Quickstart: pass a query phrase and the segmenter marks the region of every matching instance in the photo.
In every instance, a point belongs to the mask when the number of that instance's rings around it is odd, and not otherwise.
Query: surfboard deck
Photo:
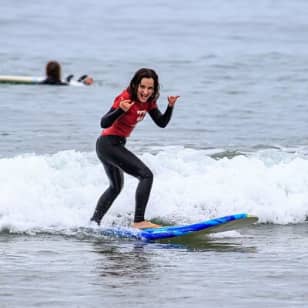
[[[42,77],[36,77],[22,76],[4,75],[0,75],[0,83],[15,84],[38,84],[42,81],[45,79]]]
[[[128,238],[146,241],[159,241],[167,239],[180,238],[192,239],[201,237],[207,234],[236,230],[252,224],[258,221],[258,217],[256,216],[245,213],[240,213],[207,220],[192,224],[173,226],[165,226],[158,228],[141,229],[129,228],[104,228],[100,229],[100,234],[107,236],[114,236],[118,238]]]
[[[38,85],[46,78],[42,77],[38,77],[22,76],[4,75],[0,75],[0,84],[12,84],[31,85]],[[71,80],[69,83],[69,85],[78,86],[83,86],[85,85],[81,82],[75,81],[76,80]]]

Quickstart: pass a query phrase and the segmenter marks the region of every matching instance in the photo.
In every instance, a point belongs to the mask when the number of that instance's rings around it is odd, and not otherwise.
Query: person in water
[[[73,75],[69,75],[66,79],[66,81],[62,81],[61,76],[61,65],[56,61],[49,61],[46,66],[46,79],[41,82],[41,84],[56,85],[69,85],[69,84],[71,80],[74,76]],[[94,82],[93,78],[87,75],[84,75],[79,78],[78,82],[80,82],[86,85],[90,85]]]
[[[174,106],[179,96],[168,96],[168,105],[164,113],[161,113],[157,105],[157,100],[159,96],[160,85],[158,76],[154,70],[147,68],[140,68],[134,75],[130,82],[129,86],[116,97],[110,110],[101,118],[101,126],[103,130],[96,143],[96,150],[98,157],[103,165],[110,182],[109,186],[99,199],[91,221],[95,221],[99,226],[102,219],[120,192],[123,186],[123,174],[124,172],[135,177],[139,180],[135,196],[135,213],[133,227],[142,229],[146,228],[161,227],[144,219],[145,211],[152,187],[153,179],[153,174],[149,168],[136,156],[125,147],[127,137],[129,137],[137,123],[141,121],[148,112],[154,122],[160,127],[166,127],[171,117]]]

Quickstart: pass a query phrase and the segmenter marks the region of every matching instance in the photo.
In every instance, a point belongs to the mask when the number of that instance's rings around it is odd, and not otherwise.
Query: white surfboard
[[[4,75],[0,75],[0,84],[15,84],[34,85],[38,85],[46,78],[42,77],[38,77],[22,76]],[[71,80],[68,84],[68,85],[79,86],[86,86],[81,82],[79,82],[75,80]]]

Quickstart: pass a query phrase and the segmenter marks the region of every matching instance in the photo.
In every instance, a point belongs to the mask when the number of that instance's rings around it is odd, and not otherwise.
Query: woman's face
[[[154,94],[154,82],[153,78],[142,78],[140,84],[138,85],[137,94],[138,101],[142,102],[143,103],[147,102],[150,97]]]

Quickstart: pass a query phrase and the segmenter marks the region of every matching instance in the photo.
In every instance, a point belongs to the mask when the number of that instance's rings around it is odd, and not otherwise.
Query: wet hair
[[[61,68],[60,64],[56,61],[49,61],[46,66],[46,75],[48,78],[52,78],[54,80],[61,81]]]
[[[147,68],[141,68],[136,72],[131,80],[127,90],[131,95],[131,97],[133,101],[138,101],[137,94],[138,87],[141,82],[143,78],[152,78],[154,81],[154,91],[152,95],[149,99],[149,101],[156,101],[159,97],[160,93],[159,92],[160,88],[158,75],[157,74],[154,70]]]

